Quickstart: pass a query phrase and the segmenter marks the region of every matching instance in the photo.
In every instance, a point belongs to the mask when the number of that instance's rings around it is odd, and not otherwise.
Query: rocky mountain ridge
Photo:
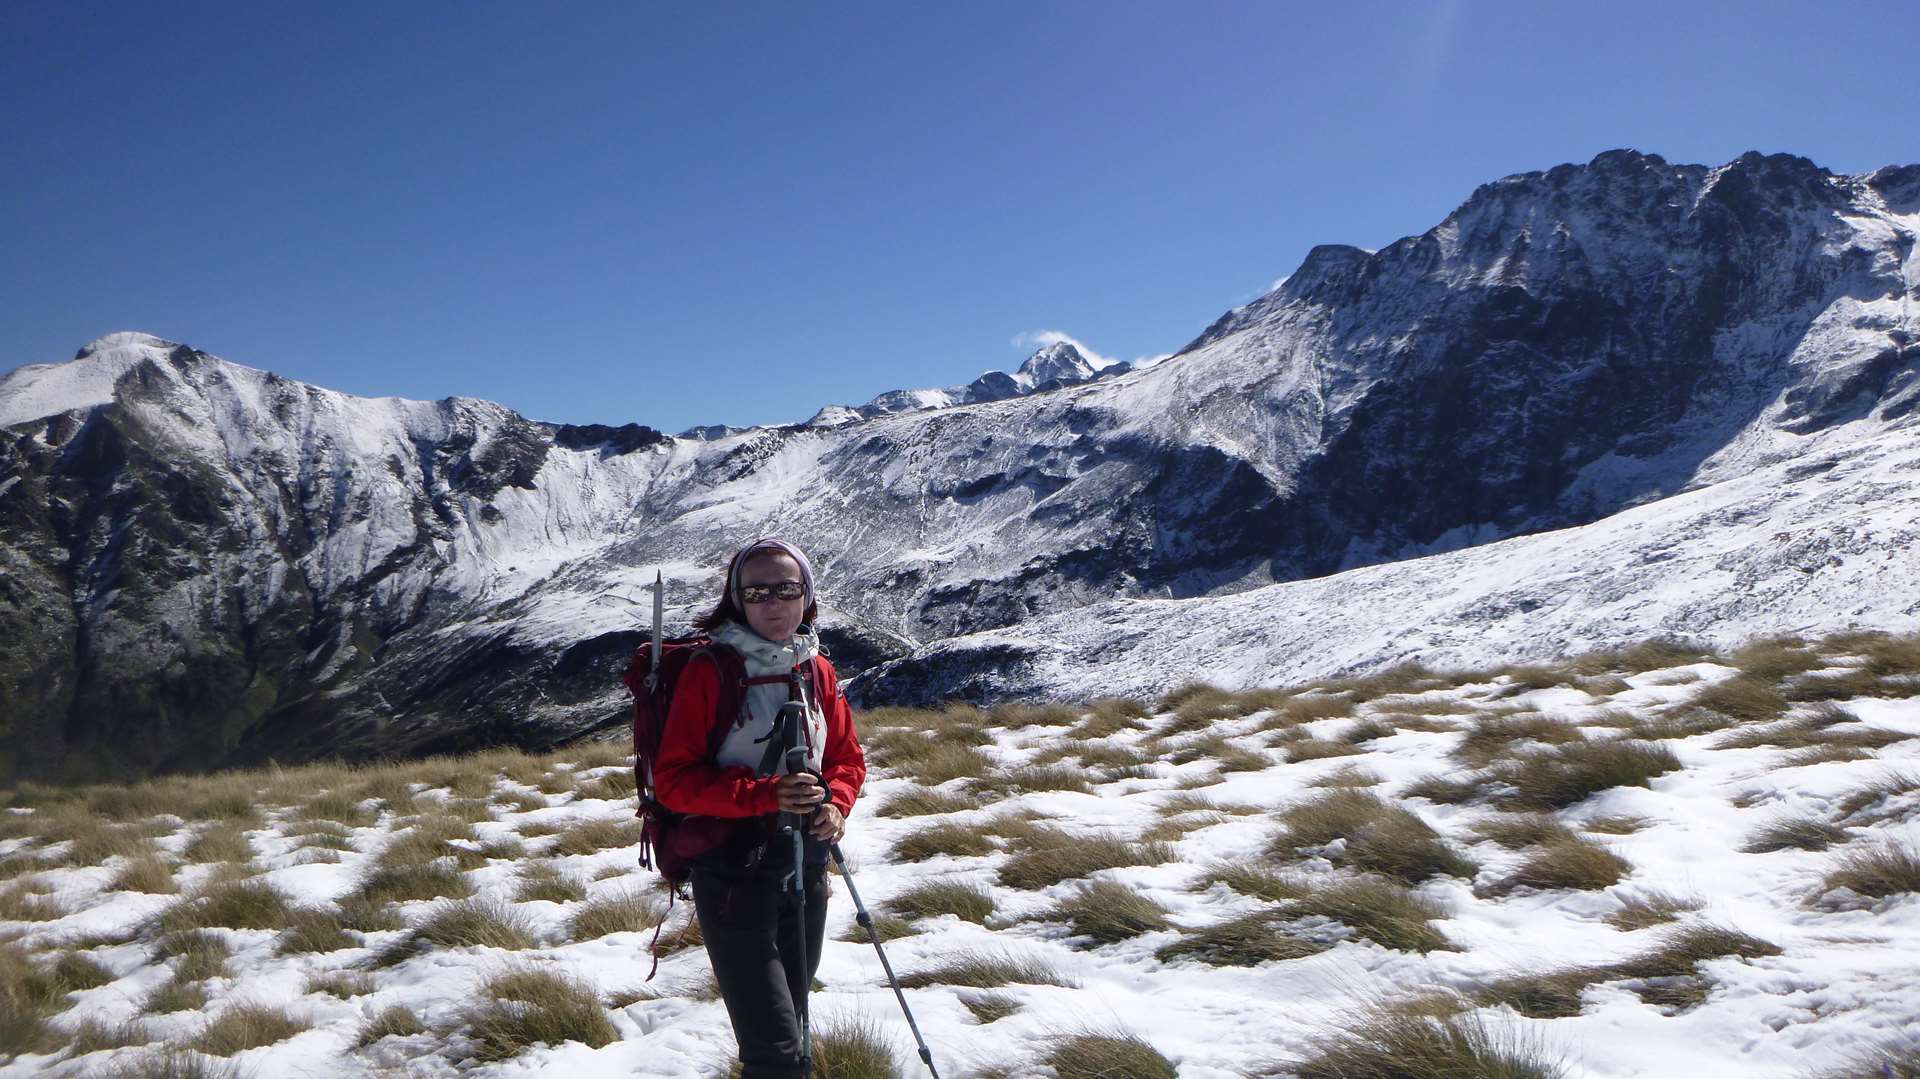
[[[1736,482],[1805,485],[1791,469],[1817,446],[1844,444],[1892,454],[1909,442],[1920,378],[1913,302],[1920,297],[1920,166],[1837,177],[1798,157],[1748,155],[1713,169],[1617,150],[1595,160],[1486,184],[1437,227],[1379,250],[1318,247],[1277,290],[1229,313],[1164,362],[1006,398],[784,427],[669,437],[636,424],[599,428],[544,425],[487,402],[364,400],[293,382],[139,334],[103,338],[72,363],[19,369],[0,381],[0,773],[83,777],[261,759],[418,752],[506,741],[537,747],[620,719],[617,670],[643,622],[644,583],[662,568],[681,623],[708,597],[724,553],[751,535],[778,531],[807,547],[820,568],[844,666],[875,669],[854,685],[869,698],[1075,692],[1140,659],[1114,642],[1153,642],[1170,600],[1191,626],[1242,627],[1233,605],[1398,565],[1556,529],[1578,529],[1677,495]],[[1397,653],[1381,635],[1402,616],[1341,591],[1354,623],[1307,652],[1317,663],[1357,664]],[[1275,654],[1208,632],[1221,654],[1151,676],[1246,678]],[[1092,664],[1068,677],[1030,653],[999,682],[976,675],[1003,647],[1053,649]],[[1657,592],[1668,583],[1656,558],[1610,588]],[[1601,627],[1627,637],[1661,624],[1654,604]]]

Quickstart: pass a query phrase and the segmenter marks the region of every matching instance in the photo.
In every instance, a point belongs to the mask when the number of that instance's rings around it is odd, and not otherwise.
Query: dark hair
[[[743,570],[746,565],[764,558],[776,556],[792,558],[787,552],[776,548],[767,547],[754,551],[744,559],[736,556],[723,583],[721,597],[712,610],[694,620],[693,624],[696,629],[710,633],[730,622],[746,624],[745,613],[735,600],[734,576]],[[817,604],[810,592],[802,618],[803,626],[812,626],[817,618]]]

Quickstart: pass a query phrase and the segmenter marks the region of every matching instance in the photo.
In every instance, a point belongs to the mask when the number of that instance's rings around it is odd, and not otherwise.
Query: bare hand
[[[795,773],[780,777],[775,786],[779,812],[801,814],[808,814],[825,799],[826,792],[813,775],[805,773]]]
[[[845,818],[839,809],[830,802],[822,805],[813,815],[809,823],[809,831],[814,838],[830,843],[838,842],[845,830]]]

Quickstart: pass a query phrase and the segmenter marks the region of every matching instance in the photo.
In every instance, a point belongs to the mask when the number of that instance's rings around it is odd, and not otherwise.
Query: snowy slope
[[[299,384],[143,335],[113,335],[70,362],[0,376],[0,570],[1,681],[16,766],[78,775],[204,760],[445,749],[505,740],[535,746],[618,720],[617,667],[642,619],[639,584],[664,567],[677,618],[702,602],[727,551],[753,535],[779,531],[808,548],[821,570],[841,659],[856,669],[920,650],[865,692],[1070,691],[1076,680],[1162,678],[1180,639],[1212,641],[1210,665],[1344,666],[1408,652],[1405,577],[1436,625],[1431,648],[1465,653],[1493,616],[1451,598],[1461,555],[1502,559],[1469,592],[1530,591],[1539,598],[1502,623],[1532,651],[1675,627],[1723,631],[1901,618],[1912,587],[1844,561],[1796,568],[1807,596],[1866,594],[1842,610],[1780,606],[1796,578],[1774,573],[1777,547],[1732,527],[1714,572],[1761,597],[1706,596],[1681,611],[1659,598],[1696,590],[1697,562],[1663,555],[1627,570],[1623,510],[1681,555],[1737,521],[1688,508],[1721,497],[1789,529],[1817,501],[1862,544],[1900,535],[1872,524],[1911,496],[1905,469],[1798,471],[1835,454],[1904,460],[1919,399],[1920,166],[1838,177],[1798,157],[1750,155],[1710,169],[1623,151],[1486,185],[1433,230],[1378,250],[1319,247],[1269,295],[1227,314],[1175,357],[1034,393],[1095,365],[1065,342],[1035,354],[1001,400],[671,439],[642,428],[556,428],[486,402],[366,400]],[[975,678],[980,642],[1028,638],[1094,667],[1023,657],[1000,682]],[[1485,546],[1520,536],[1548,553],[1593,528],[1585,566]],[[1553,586],[1593,576],[1604,611],[1575,608]],[[1330,616],[1269,610],[1319,598],[1338,605]]]

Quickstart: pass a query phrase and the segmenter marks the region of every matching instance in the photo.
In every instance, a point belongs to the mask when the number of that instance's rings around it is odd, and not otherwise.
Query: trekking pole
[[[807,999],[811,983],[811,967],[809,961],[804,872],[805,816],[798,813],[781,813],[780,830],[791,837],[791,869],[783,887],[792,894],[796,909],[797,951],[801,976],[800,995],[794,1002],[802,1033],[801,1056],[801,1076],[812,1076],[810,1019]],[[796,774],[807,771],[807,750],[803,726],[807,718],[805,701],[791,701],[781,707],[778,717],[784,750],[785,774]]]
[[[829,852],[848,890],[856,911],[856,921],[868,934],[911,1030],[921,1058],[933,1079],[939,1079],[930,1051],[905,1000],[903,991],[886,956],[878,933],[871,916],[861,899],[839,846],[835,843],[829,846]]]

